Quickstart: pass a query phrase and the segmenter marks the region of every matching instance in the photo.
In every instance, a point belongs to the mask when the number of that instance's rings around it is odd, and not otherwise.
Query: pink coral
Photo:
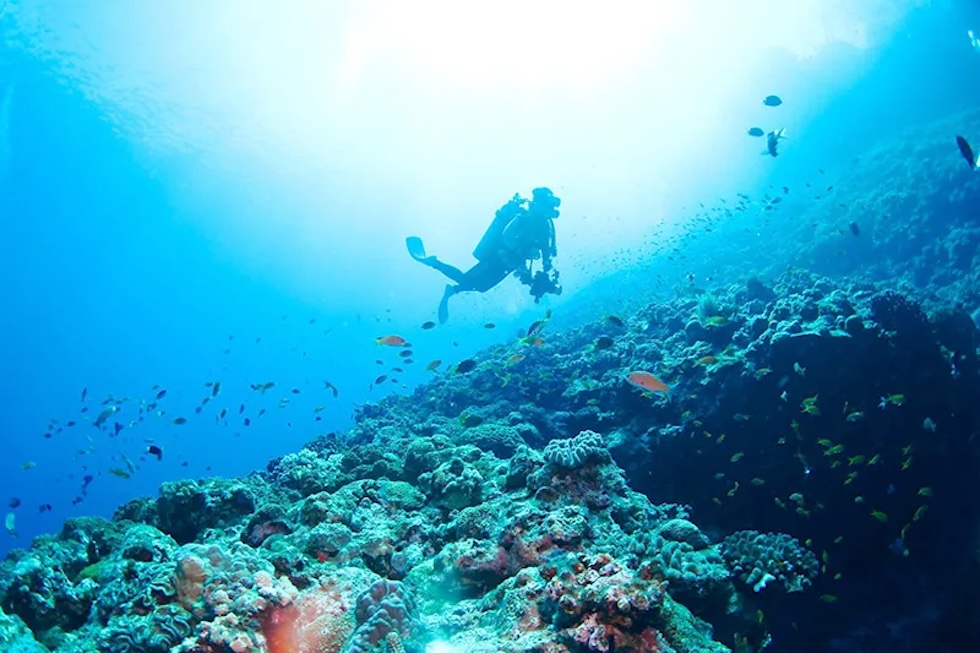
[[[338,587],[334,582],[325,582],[299,594],[295,601],[288,605],[271,609],[261,625],[267,641],[267,652],[272,653],[339,653],[354,629],[355,621],[347,597],[350,587]]]

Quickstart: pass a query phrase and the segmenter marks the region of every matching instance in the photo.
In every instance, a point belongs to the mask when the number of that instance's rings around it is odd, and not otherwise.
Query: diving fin
[[[448,319],[448,303],[449,299],[455,292],[455,288],[451,285],[446,285],[444,294],[439,304],[438,311],[438,320],[440,324],[444,324]]]
[[[406,245],[409,253],[415,260],[421,260],[426,258],[426,254],[423,242],[421,238],[412,236],[406,238]]]

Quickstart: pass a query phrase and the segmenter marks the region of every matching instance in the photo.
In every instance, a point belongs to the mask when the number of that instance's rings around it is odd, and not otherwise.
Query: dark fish
[[[11,509],[15,509],[22,505],[21,500],[17,497],[13,497],[8,500],[8,505]]]
[[[852,221],[849,225],[849,229],[853,236],[860,236],[860,228],[857,223]]]
[[[149,445],[147,449],[147,453],[156,457],[158,461],[162,460],[162,450],[159,446],[155,445]]]
[[[400,367],[393,367],[391,371],[394,372],[399,373],[403,373],[404,371],[404,369]]]
[[[413,351],[409,349],[407,349],[400,352],[399,351],[399,356],[403,358],[408,358],[412,356],[413,355]]]
[[[528,329],[527,337],[532,337],[538,333],[542,330],[547,320],[541,319],[543,320],[537,320],[530,325]]]
[[[244,426],[248,427],[250,424],[250,420],[247,416],[243,421]]]
[[[240,406],[239,413],[240,415],[244,412],[245,408],[244,404],[241,404]]]
[[[770,132],[767,137],[767,153],[773,157],[778,157],[778,144],[781,139],[785,138],[783,135],[785,129],[780,129],[777,131]]]
[[[52,508],[51,504],[45,503],[46,504],[41,504],[39,507],[39,512],[42,513],[48,512],[52,510]]]
[[[195,413],[197,414],[201,414],[202,410],[202,408],[203,407],[199,406],[195,408]]]
[[[489,329],[493,329],[497,326],[494,323],[490,322],[484,324],[484,328]]]
[[[114,432],[113,437],[117,437],[119,434],[123,429],[124,428],[122,424],[118,422],[114,422]]]
[[[754,137],[761,137],[765,134],[764,130],[758,127],[753,127],[747,130],[747,135]]]
[[[264,407],[262,410],[261,408],[258,414],[258,417],[260,417],[266,413],[266,409]]]
[[[387,375],[383,374],[375,378],[374,383],[375,385],[379,385],[388,379]]]
[[[612,338],[608,336],[599,336],[596,340],[593,347],[597,350],[602,350],[607,349],[613,346],[614,342]]]
[[[767,106],[774,107],[780,106],[783,102],[779,96],[773,95],[768,95],[763,100],[763,104]]]
[[[625,325],[622,319],[615,315],[607,315],[605,319],[610,324],[618,328],[623,328]]]
[[[220,381],[216,381],[213,386],[212,389],[212,397],[216,397],[219,393],[220,391]]]
[[[965,138],[957,134],[956,138],[956,142],[963,157],[968,163],[972,169],[976,169],[978,164],[977,158],[975,156],[971,146]]]
[[[324,381],[325,389],[329,389],[332,393],[334,398],[338,397],[339,393],[338,389],[329,381]]]
[[[173,424],[178,425],[182,425],[186,424],[188,420],[186,418],[182,417],[178,417],[173,420]]]
[[[301,392],[298,388],[294,388],[291,390],[292,394],[300,394]]]
[[[474,359],[466,359],[456,364],[455,372],[460,374],[470,372],[476,367],[477,363]]]
[[[410,364],[414,363],[414,359],[410,358],[408,358],[404,360],[405,365],[406,364]]]
[[[421,329],[426,330],[433,329],[436,325],[436,323],[432,321],[426,321],[421,325]]]
[[[76,422],[74,421],[69,421],[66,423],[66,427],[72,427],[76,425]]]
[[[84,402],[87,396],[87,388],[83,388],[80,399],[81,402]]]
[[[158,392],[155,396],[156,399],[159,400],[165,397],[167,393],[167,389],[163,389]]]

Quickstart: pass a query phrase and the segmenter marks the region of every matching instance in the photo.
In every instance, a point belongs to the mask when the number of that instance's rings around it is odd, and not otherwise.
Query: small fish
[[[783,501],[778,497],[774,497],[774,501],[777,506],[785,510],[787,507],[786,503]]]
[[[912,521],[919,521],[925,514],[929,506],[923,505],[917,508],[913,516]]]
[[[801,412],[812,415],[817,416],[821,415],[821,412],[817,404],[818,400],[818,396],[816,394],[815,396],[803,399],[801,403]]]
[[[215,381],[212,387],[212,397],[216,397],[219,394],[221,385],[220,381]]]
[[[754,374],[755,378],[760,379],[772,373],[772,370],[767,367],[766,368],[762,368],[755,371]]]
[[[528,328],[526,338],[530,339],[537,335],[541,331],[545,325],[547,321],[546,319],[541,319],[533,322]]]
[[[472,371],[477,366],[477,362],[473,359],[465,359],[457,364],[455,368],[455,373],[460,374],[466,373]]]
[[[398,355],[402,358],[408,358],[412,357],[414,353],[411,349],[406,349],[398,353]]]
[[[766,106],[772,107],[776,107],[780,106],[783,102],[779,96],[775,95],[768,95],[763,99],[762,103]]]
[[[8,506],[12,509],[15,509],[21,506],[22,504],[21,500],[17,497],[11,497],[8,502]]]
[[[131,479],[131,474],[127,470],[119,468],[111,467],[108,471],[115,476],[124,479]]]
[[[609,348],[613,346],[614,342],[613,338],[606,336],[599,336],[593,344],[593,350],[604,350]]]
[[[442,364],[442,360],[436,359],[426,365],[425,371],[434,371]]]
[[[643,371],[634,371],[626,375],[626,380],[633,385],[643,390],[654,393],[661,393],[669,397],[669,387],[662,381],[649,372]]]
[[[734,454],[730,457],[730,462],[735,463],[739,461],[743,456],[744,458],[744,452],[738,452]]]
[[[524,354],[516,353],[510,356],[506,361],[506,365],[514,365],[523,361],[526,357]]]
[[[114,405],[106,408],[102,410],[96,419],[93,423],[93,426],[100,427],[106,423],[106,421],[119,409]]]
[[[880,510],[873,510],[870,514],[871,517],[878,521],[882,523],[888,523],[888,515]]]
[[[933,433],[936,432],[936,424],[930,417],[926,417],[923,421],[922,425],[923,429]]]
[[[13,537],[17,537],[17,533],[15,524],[16,520],[15,512],[8,512],[5,519],[5,528],[9,535]]]
[[[866,456],[859,454],[854,456],[848,457],[848,466],[853,466],[861,464],[865,462]]]
[[[902,406],[905,402],[906,399],[904,394],[891,394],[887,397],[882,396],[878,405],[880,409],[885,409],[889,404],[891,405]]]
[[[788,496],[790,500],[800,504],[804,502],[804,494],[796,492]]]
[[[431,321],[427,321],[422,324],[420,328],[423,330],[429,330],[435,328],[436,324],[435,322]]]
[[[331,391],[334,398],[337,398],[339,395],[339,391],[334,384],[329,381],[324,380],[324,388]]]
[[[975,155],[969,143],[963,136],[957,135],[956,140],[960,153],[974,171],[976,170],[980,164],[980,160]]]
[[[247,427],[249,426],[251,422],[250,418],[246,417],[245,419],[244,417],[243,424],[246,428]]]
[[[846,416],[846,421],[851,423],[855,423],[859,421],[864,418],[864,413],[860,411],[854,411]]]
[[[155,399],[159,400],[165,397],[167,393],[167,389],[161,389],[156,393],[155,398]]]
[[[619,317],[615,315],[610,314],[605,317],[605,321],[617,328],[624,328],[625,324],[623,320]]]
[[[483,326],[486,329],[492,329],[496,328],[496,327],[495,323],[490,322],[486,322]]]
[[[46,504],[41,504],[39,507],[39,513],[42,513],[49,512],[53,509],[51,505],[52,504],[44,503]]]
[[[862,504],[865,500],[863,496],[858,495],[854,497],[854,503],[858,504]]]
[[[794,362],[793,368],[795,373],[800,376],[804,377],[806,373],[806,368],[802,367],[798,362]]]
[[[386,381],[388,377],[386,374],[382,374],[377,377],[374,381],[374,385],[379,385]]]
[[[186,424],[188,420],[186,418],[182,417],[178,417],[173,420],[173,424],[178,425],[182,425]]]
[[[767,136],[767,150],[761,154],[767,154],[773,157],[778,157],[778,145],[781,140],[785,139],[784,133],[785,129],[781,129],[771,132]]]
[[[27,471],[36,467],[37,463],[34,461],[27,461],[21,464],[21,468],[23,471]]]
[[[849,223],[849,228],[852,235],[856,237],[860,235],[860,229],[859,224],[853,221]]]
[[[838,598],[835,594],[823,594],[819,596],[819,600],[826,603],[833,603],[837,602]]]
[[[916,492],[920,496],[926,497],[930,497],[934,494],[930,487],[922,487]]]
[[[752,486],[753,485],[759,487],[765,485],[765,480],[761,478],[757,477],[755,477],[751,479]]]
[[[162,449],[158,446],[152,444],[147,447],[147,453],[156,457],[158,461],[162,460],[162,453],[163,455]]]
[[[698,359],[694,364],[699,365],[705,366],[710,365],[717,363],[717,358],[711,355],[707,355]]]
[[[839,544],[844,541],[844,536],[840,536],[835,537],[833,541],[834,544]]]
[[[85,401],[87,396],[88,392],[87,388],[83,388],[81,392],[80,401],[83,402]]]
[[[752,137],[762,137],[765,133],[763,129],[758,127],[752,127],[747,130],[747,134]]]
[[[874,466],[880,463],[881,459],[881,458],[880,454],[874,454],[868,461],[867,465],[870,466]]]
[[[407,346],[407,342],[403,337],[396,335],[390,335],[386,336],[375,338],[376,345],[383,346],[402,347]]]
[[[729,323],[729,318],[726,316],[716,315],[705,318],[705,323],[709,326],[717,326],[715,327],[723,326]]]

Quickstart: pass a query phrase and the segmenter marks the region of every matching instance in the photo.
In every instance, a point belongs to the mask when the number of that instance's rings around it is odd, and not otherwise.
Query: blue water
[[[569,324],[624,301],[603,282],[628,272],[637,259],[590,258],[588,239],[574,237],[575,224],[599,224],[613,248],[629,249],[646,227],[633,225],[617,240],[617,214],[630,204],[610,180],[596,188],[562,187],[561,178],[586,178],[550,169],[547,156],[528,174],[445,184],[452,196],[410,196],[395,178],[360,178],[345,169],[346,160],[323,155],[337,170],[302,211],[303,197],[276,175],[252,173],[248,160],[213,173],[194,166],[192,153],[146,153],[144,145],[114,123],[112,109],[73,85],[57,62],[8,45],[0,62],[7,140],[0,199],[0,437],[0,498],[18,501],[15,537],[2,536],[0,552],[27,545],[34,535],[57,530],[67,517],[110,514],[121,502],[155,493],[161,482],[186,477],[247,474],[319,435],[346,427],[356,406],[391,392],[406,392],[428,377],[422,366],[435,359],[455,362],[490,344],[507,341],[550,306]],[[830,44],[818,57],[796,61],[774,55],[717,116],[718,123],[698,127],[720,137],[705,146],[639,144],[648,157],[667,149],[689,176],[669,199],[680,220],[682,205],[716,204],[718,197],[801,180],[819,166],[840,175],[855,155],[909,125],[976,105],[980,97],[980,53],[970,50],[965,28],[980,24],[980,12],[968,2],[911,12],[890,38],[869,50]],[[417,326],[433,317],[443,280],[406,257],[402,240],[414,230],[462,265],[494,210],[513,194],[551,183],[565,200],[558,223],[559,259],[567,294],[537,307],[510,279],[499,293],[458,302],[448,326],[423,333]],[[787,97],[784,113],[797,119],[779,160],[758,156],[758,142],[748,143],[743,130],[760,111],[757,99],[772,91]],[[643,259],[678,282],[687,274],[706,275],[726,252],[688,242],[685,264]],[[400,363],[397,351],[376,346],[375,337],[411,332],[417,362],[373,390],[371,381]],[[592,140],[584,117],[582,166],[602,166],[601,156],[616,145]],[[129,399],[104,431],[91,425],[108,397]],[[441,202],[467,209],[450,228],[429,218]],[[155,414],[132,426],[140,399],[151,403],[158,387],[168,391]],[[318,212],[324,231],[315,239],[291,215]],[[387,160],[386,143],[380,140],[360,153],[367,162]],[[666,89],[643,102],[670,103],[672,95],[705,91]],[[222,390],[200,413],[193,412],[217,380]],[[277,386],[263,396],[249,387],[269,381]],[[641,285],[626,285],[633,301],[643,302]],[[253,212],[246,204],[257,194],[268,201]],[[164,449],[160,462],[146,452],[151,443]],[[282,161],[285,177],[302,162]],[[417,152],[416,168],[426,168],[426,152]],[[781,246],[762,239],[759,253]],[[324,380],[340,389],[337,399],[324,387]],[[588,271],[575,270],[575,260],[588,261]],[[109,469],[126,470],[130,478],[115,476]],[[141,119],[152,123],[154,106]],[[476,198],[464,189],[483,187]],[[486,153],[466,152],[473,162]]]

